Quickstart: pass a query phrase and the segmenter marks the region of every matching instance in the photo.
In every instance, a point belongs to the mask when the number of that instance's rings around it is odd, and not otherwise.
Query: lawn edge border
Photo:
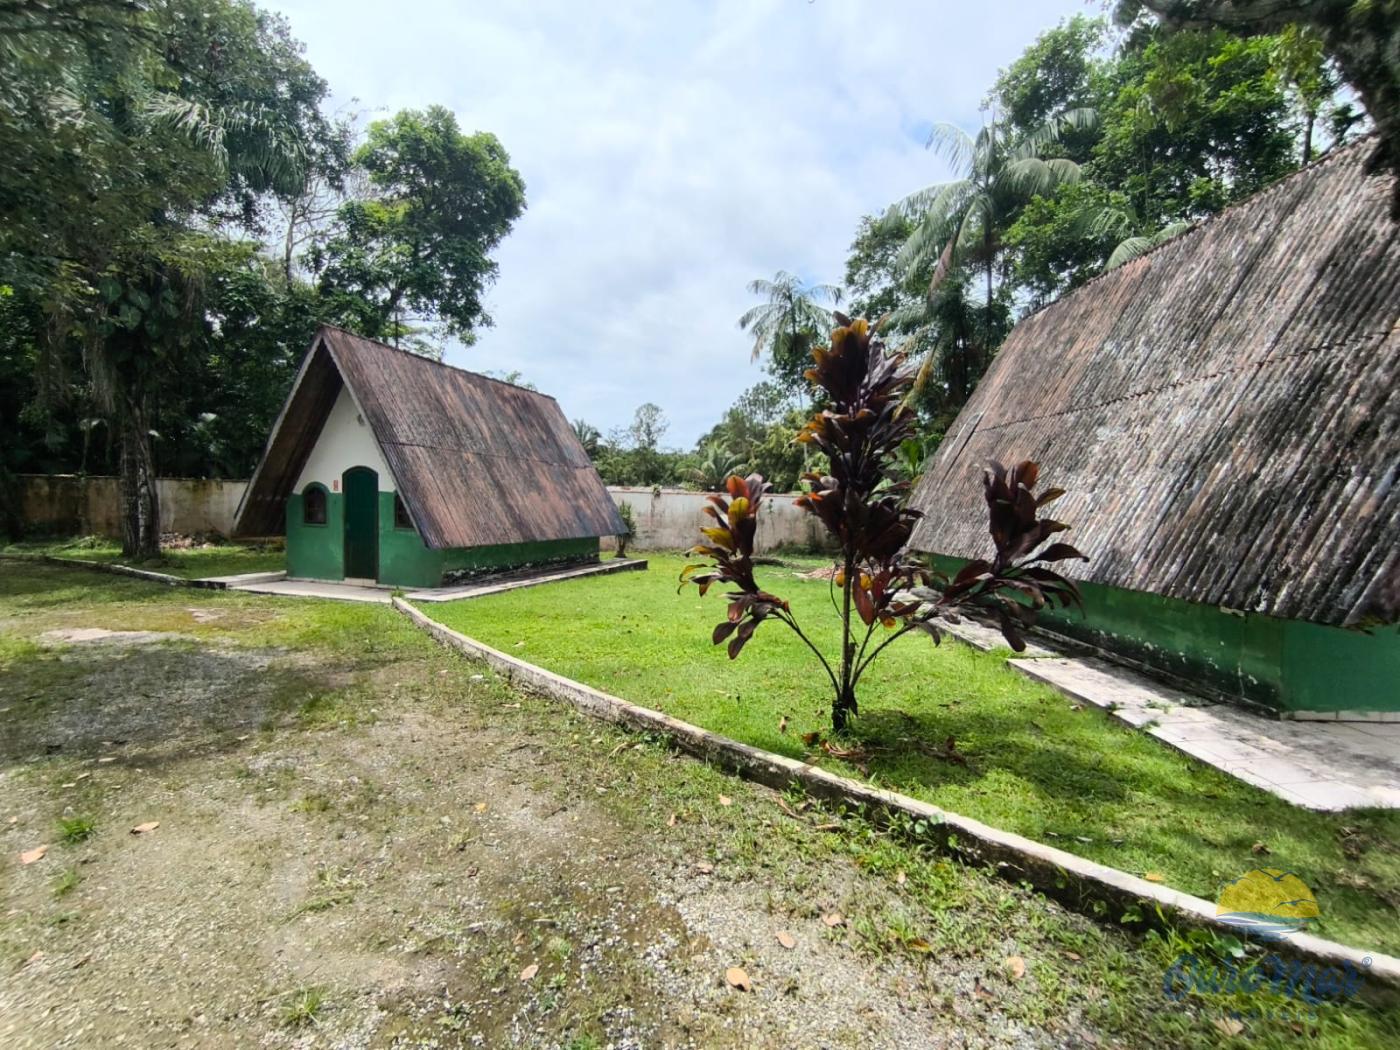
[[[227,589],[227,584],[221,580],[180,577],[170,574],[140,569],[116,563],[110,563],[74,558],[67,558],[46,554],[17,553],[0,553],[0,559],[31,562],[86,569],[110,574],[121,575],[172,586],[220,590]]]
[[[748,745],[582,684],[495,649],[442,624],[403,599],[394,596],[392,606],[441,643],[487,664],[512,683],[569,703],[582,713],[640,730],[665,734],[683,751],[726,768],[750,780],[781,790],[795,783],[819,798],[868,807],[879,814],[896,812],[943,825],[955,833],[947,846],[966,861],[993,866],[999,875],[1011,881],[1023,881],[1081,911],[1086,901],[1100,901],[1111,906],[1146,905],[1146,919],[1157,909],[1177,922],[1238,938],[1240,930],[1217,919],[1216,904],[902,794],[841,777],[813,765]],[[1400,958],[1376,951],[1367,951],[1307,934],[1300,934],[1270,945],[1309,964],[1331,966],[1350,963],[1368,976],[1364,987],[1374,992],[1378,983],[1392,994],[1400,990]]]

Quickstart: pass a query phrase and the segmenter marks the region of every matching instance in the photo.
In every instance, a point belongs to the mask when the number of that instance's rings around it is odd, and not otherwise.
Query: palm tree
[[[699,450],[700,459],[689,472],[691,479],[702,491],[715,492],[723,490],[727,478],[732,475],[743,475],[749,467],[740,458],[718,442],[710,441]]]
[[[1098,116],[1093,109],[1068,110],[1031,132],[1018,134],[1014,128],[993,118],[973,137],[951,123],[937,124],[925,145],[947,159],[962,174],[954,180],[917,191],[893,206],[888,215],[914,220],[915,228],[895,262],[905,272],[932,265],[931,294],[957,263],[967,264],[984,274],[988,331],[991,327],[997,264],[1002,254],[1002,235],[1023,205],[1033,197],[1079,179],[1079,165],[1066,158],[1044,158],[1042,154],[1067,131],[1095,126]]]
[[[839,287],[825,284],[805,284],[795,275],[780,270],[771,281],[762,279],[752,281],[746,288],[750,293],[765,297],[766,301],[745,312],[738,320],[738,328],[754,336],[752,360],[756,361],[768,350],[776,374],[797,383],[808,363],[808,350],[812,342],[824,336],[832,321],[831,310],[821,305],[822,300],[838,306],[843,295]]]

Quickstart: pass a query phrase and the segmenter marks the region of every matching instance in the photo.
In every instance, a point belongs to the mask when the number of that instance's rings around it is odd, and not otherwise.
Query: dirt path
[[[866,823],[783,798],[507,689],[475,667],[438,650],[383,609],[325,610],[314,602],[261,606],[248,597],[147,595],[107,581],[102,603],[45,602],[42,587],[4,595],[0,611],[0,1046],[102,1046],[877,1047],[1134,1045],[1149,1025],[1158,1045],[1211,1040],[1201,1021],[1161,997],[1160,975],[1127,938],[1000,881],[873,832]],[[48,854],[26,865],[19,854],[44,843]]]

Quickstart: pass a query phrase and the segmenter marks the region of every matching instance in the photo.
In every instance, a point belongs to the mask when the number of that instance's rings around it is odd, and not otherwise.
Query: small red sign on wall
[[[332,485],[333,491],[338,492],[340,491],[340,483],[339,479],[334,479]]]

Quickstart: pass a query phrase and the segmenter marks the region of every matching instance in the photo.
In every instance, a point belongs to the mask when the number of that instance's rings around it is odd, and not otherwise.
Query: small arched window
[[[327,525],[327,493],[325,487],[319,484],[312,484],[306,488],[303,494],[303,523],[309,525]]]

